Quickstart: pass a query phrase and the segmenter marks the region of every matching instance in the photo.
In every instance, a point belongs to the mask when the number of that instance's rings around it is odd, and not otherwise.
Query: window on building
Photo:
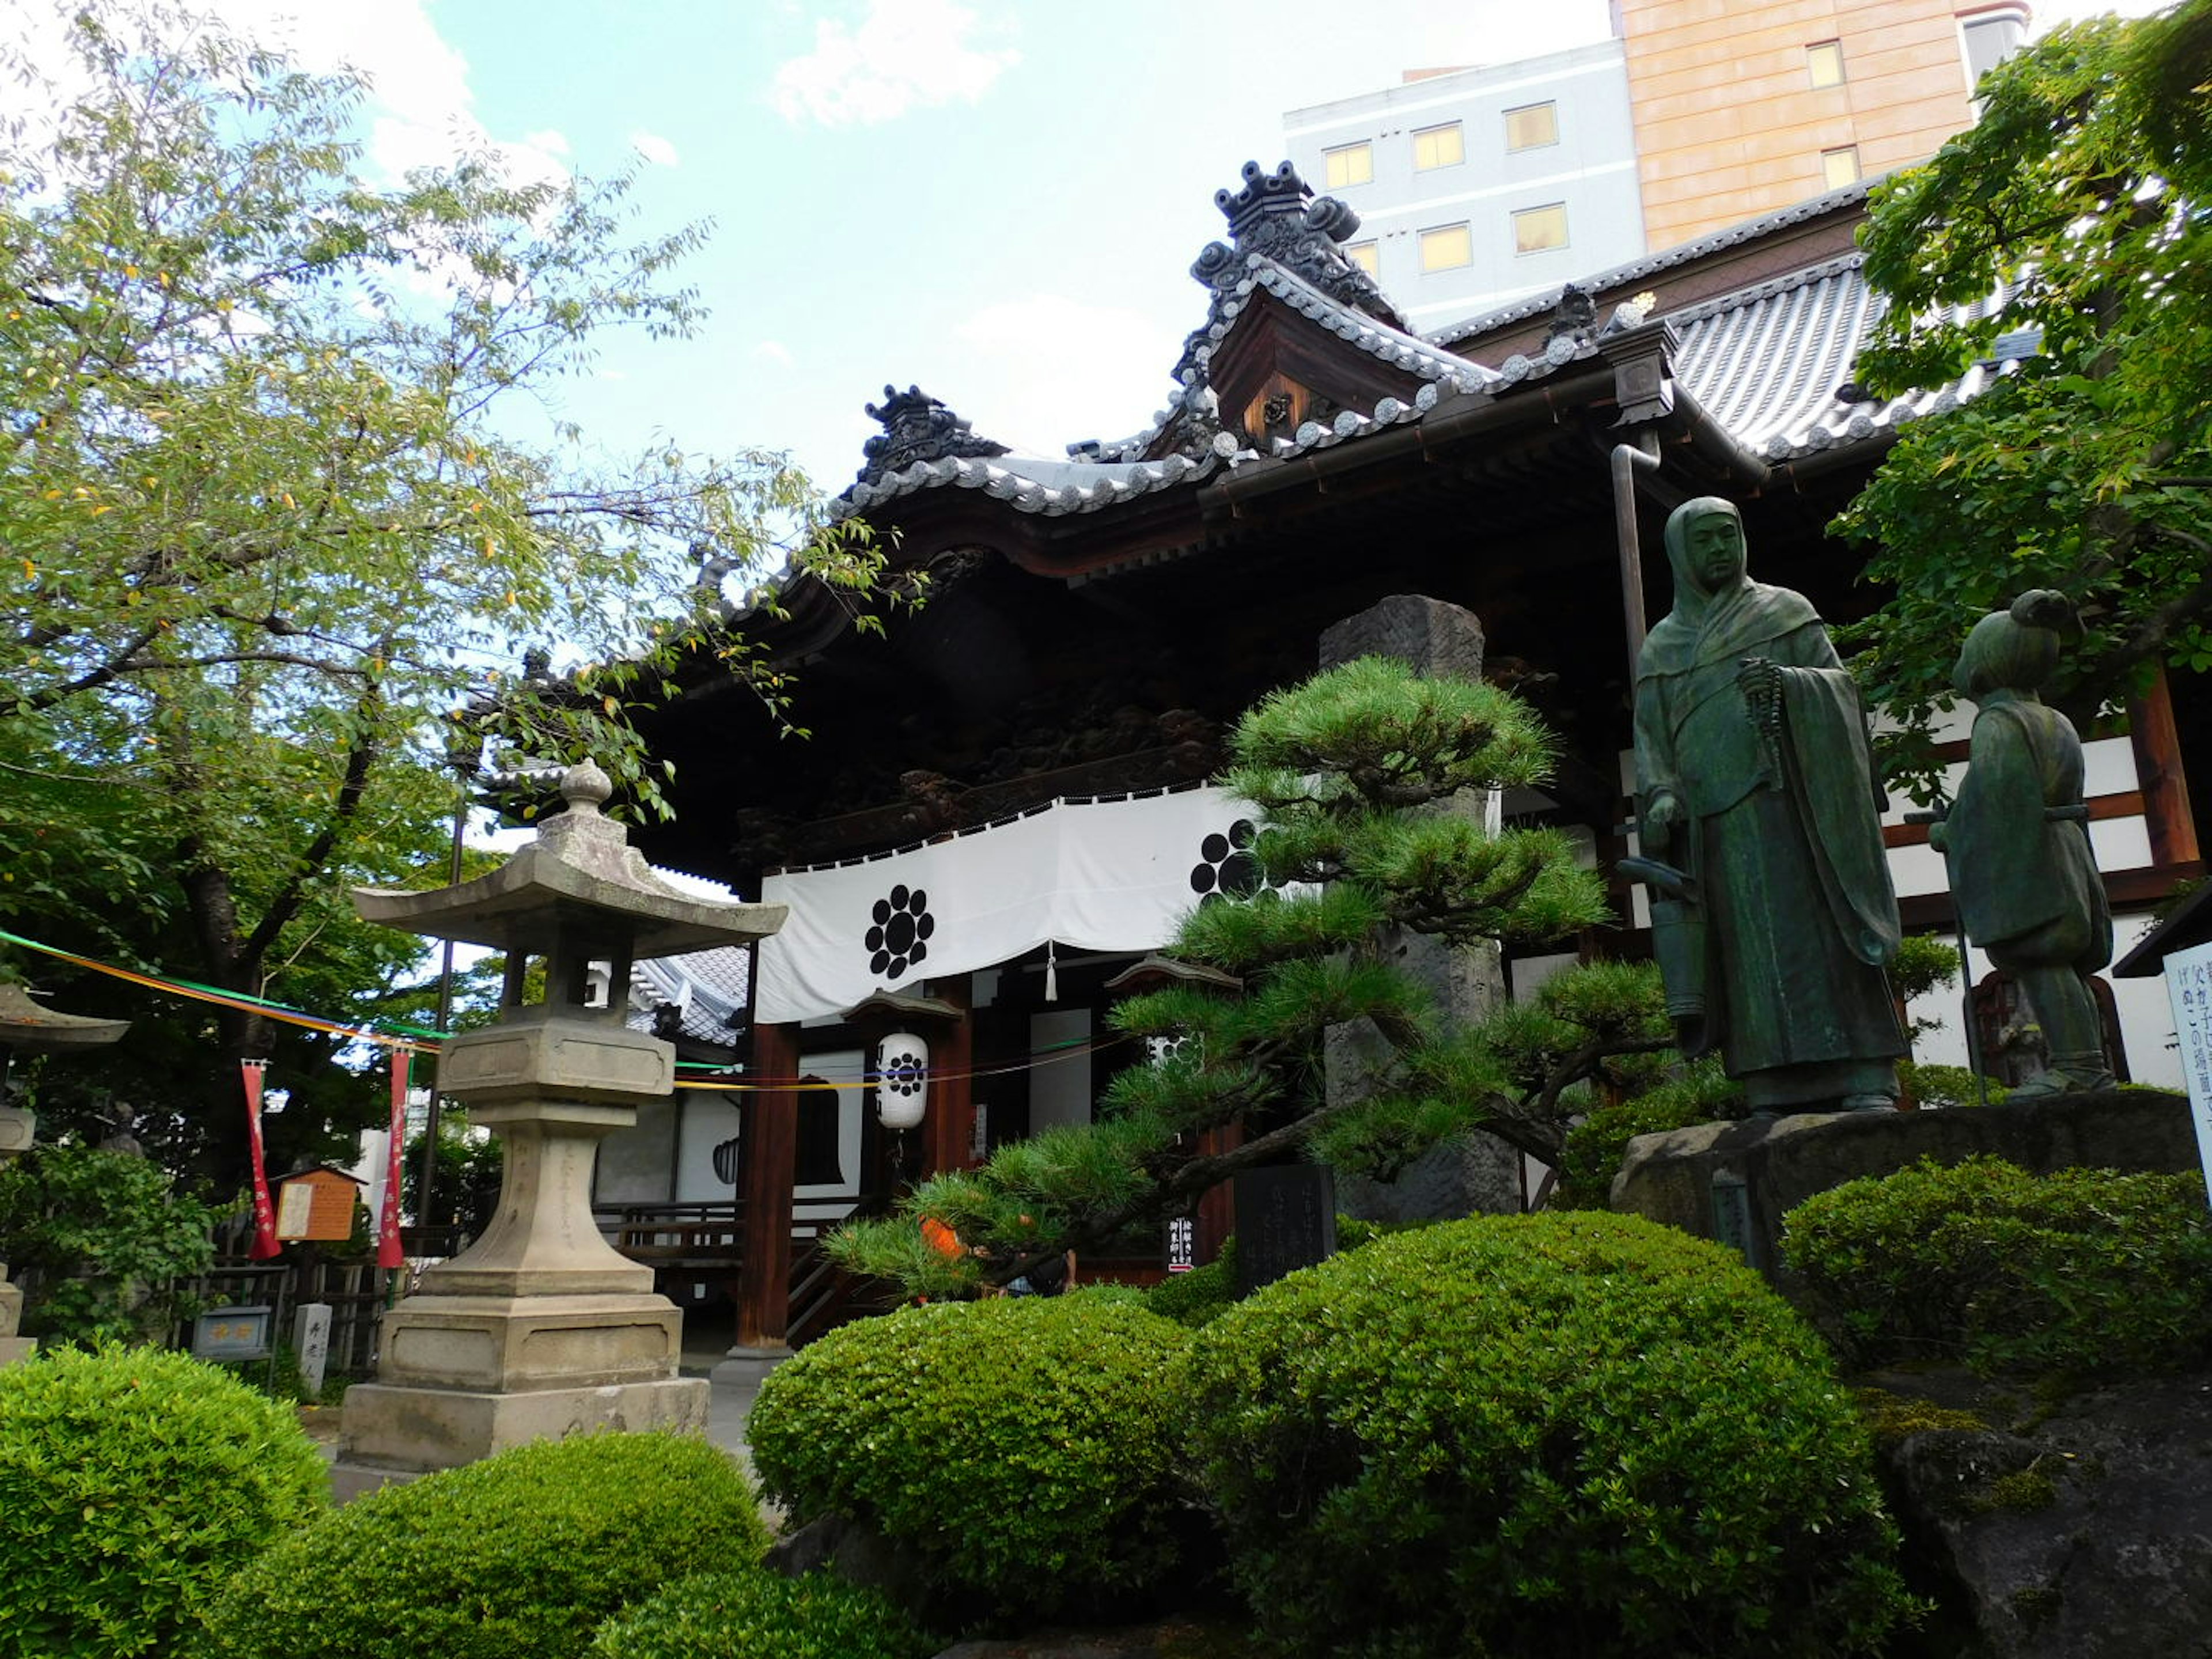
[[[1807,49],[1807,64],[1810,85],[1816,88],[1836,87],[1844,81],[1843,51],[1839,41],[1830,40],[1809,45]]]
[[[1325,182],[1327,188],[1336,189],[1371,182],[1373,174],[1371,143],[1364,142],[1324,150]]]
[[[1513,152],[1554,144],[1559,142],[1557,104],[1548,101],[1507,110],[1504,113],[1507,151]]]
[[[1460,223],[1422,230],[1419,234],[1420,267],[1425,273],[1472,264],[1472,240],[1469,223]]]
[[[1856,182],[1862,177],[1857,146],[1846,146],[1823,151],[1821,158],[1826,189],[1838,189]]]
[[[1465,159],[1462,123],[1451,123],[1416,131],[1413,136],[1415,169],[1424,171],[1462,164]]]
[[[2027,33],[2027,18],[2022,12],[2008,9],[1960,18],[1962,47],[1970,85],[1978,85],[1982,76],[2020,47]]]
[[[1345,245],[1344,252],[1351,262],[1371,276],[1379,277],[1379,254],[1377,242],[1370,240]]]
[[[1516,254],[1525,254],[1566,246],[1568,242],[1567,211],[1564,204],[1555,204],[1515,211],[1512,216]]]

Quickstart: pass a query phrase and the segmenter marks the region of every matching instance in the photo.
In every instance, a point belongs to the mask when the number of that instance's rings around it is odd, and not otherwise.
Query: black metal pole
[[[439,1085],[441,1081],[443,1052],[441,1046],[437,1069],[434,1072],[426,1113],[425,1141],[419,1170],[417,1212],[418,1225],[430,1226],[435,1182],[441,1117]],[[471,758],[465,769],[456,766],[459,797],[453,814],[448,884],[458,885],[462,878],[465,836],[469,805],[467,782],[475,768]],[[442,1036],[447,1033],[451,1024],[455,947],[453,940],[444,940],[434,1029]]]

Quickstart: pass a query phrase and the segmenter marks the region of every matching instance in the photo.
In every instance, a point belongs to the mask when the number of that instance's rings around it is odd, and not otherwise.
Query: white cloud
[[[794,361],[792,352],[781,342],[771,339],[760,342],[753,349],[753,356],[785,367],[790,367]]]
[[[629,142],[637,153],[651,164],[671,167],[679,166],[679,155],[674,143],[664,137],[640,129],[630,135]]]
[[[966,40],[977,21],[975,13],[950,0],[868,0],[868,12],[855,28],[834,19],[818,22],[814,52],[779,67],[769,99],[775,112],[794,124],[808,118],[825,126],[876,124],[894,118],[913,107],[977,101],[999,76],[1020,60],[1014,50],[981,51]]]
[[[1071,441],[1124,438],[1146,426],[1172,390],[1169,377],[1180,343],[1179,333],[1163,334],[1158,319],[1124,308],[1093,305],[1056,294],[1039,293],[990,304],[958,323],[951,332],[960,347],[956,366],[948,361],[943,388],[934,378],[921,383],[970,420],[975,432],[1029,452],[1058,459]],[[1071,403],[1062,378],[1036,374],[1037,362],[1079,349],[1084,392],[1079,403]]]

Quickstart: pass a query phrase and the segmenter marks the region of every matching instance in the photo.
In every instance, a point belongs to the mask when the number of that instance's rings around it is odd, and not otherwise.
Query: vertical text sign
[[[332,1307],[321,1302],[300,1304],[295,1310],[293,1343],[305,1389],[311,1394],[320,1395],[327,1367],[332,1317]]]
[[[2174,1018],[2181,1066],[2188,1093],[2209,1195],[2212,1195],[2212,942],[2170,953],[2164,957],[2164,968]]]

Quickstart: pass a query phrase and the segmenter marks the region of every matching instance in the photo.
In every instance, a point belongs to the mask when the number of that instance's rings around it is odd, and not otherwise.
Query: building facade
[[[1973,120],[1972,88],[1980,76],[2024,40],[2030,13],[2021,0],[1967,6],[1940,0],[1615,0],[1613,40],[1505,64],[1409,72],[1400,85],[1285,113],[1285,149],[1304,176],[1352,208],[1362,227],[1346,251],[1395,299],[1413,331],[1431,332],[1466,317],[1923,160]]]
[[[1302,175],[1355,210],[1362,228],[1346,249],[1394,297],[1417,332],[1626,261],[1645,250],[1624,42],[1616,40],[1512,64],[1410,76],[1401,86],[1285,113],[1285,149]]]
[[[1703,3],[1701,0],[1614,0],[1636,143],[1644,235],[1649,248],[1663,248],[1844,185],[1923,161],[1974,119],[1972,94],[1977,80],[2024,40],[2030,14],[2022,3],[1960,6],[1949,0],[1784,0],[1784,3]]]

